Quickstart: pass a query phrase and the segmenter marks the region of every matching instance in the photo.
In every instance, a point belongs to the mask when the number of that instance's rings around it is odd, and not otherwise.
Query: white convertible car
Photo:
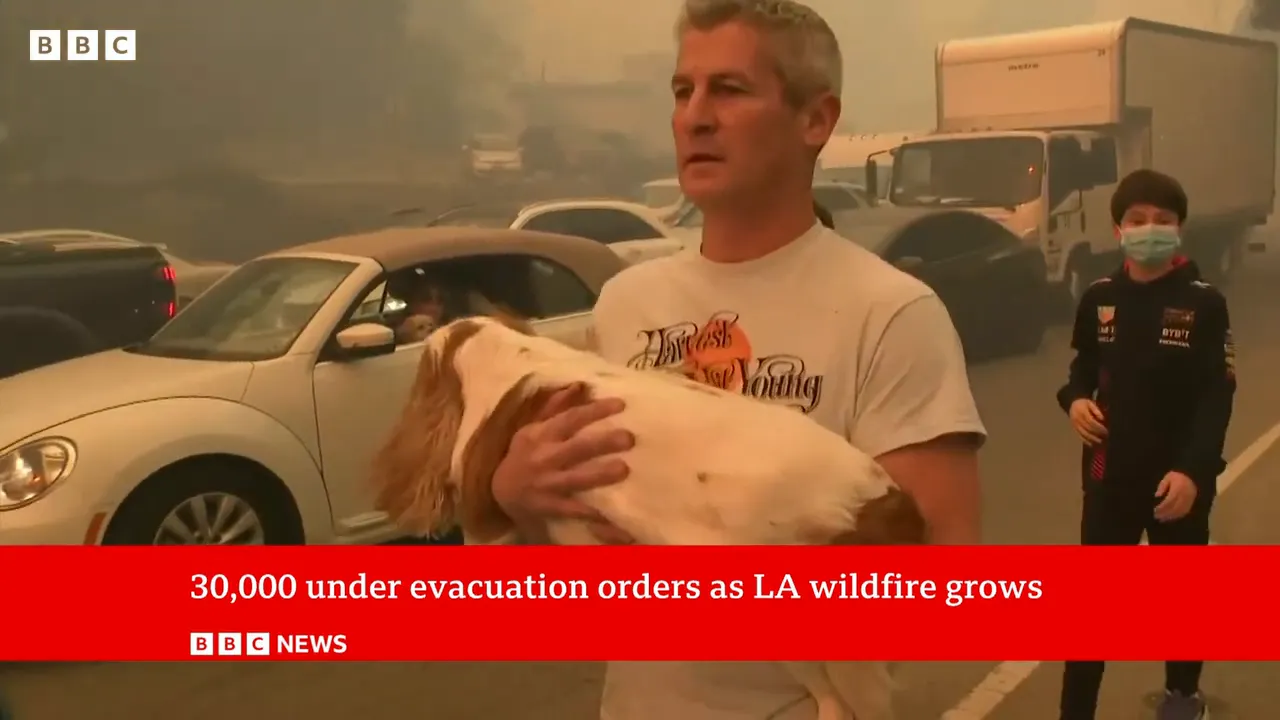
[[[440,215],[428,224],[435,226],[503,227],[584,237],[604,244],[629,263],[633,264],[679,252],[688,244],[684,234],[673,231],[655,211],[641,204],[615,199],[578,198],[544,201],[528,204],[469,205],[456,208]]]
[[[590,311],[601,285],[626,265],[603,244],[580,238],[516,230],[443,227],[391,229],[323,241],[271,254],[243,265],[212,286],[143,345],[61,363],[0,381],[0,544],[242,544],[367,543],[395,539],[397,532],[373,506],[367,480],[371,461],[405,403],[423,343],[396,339],[416,283],[435,283],[432,298],[443,297],[441,322],[475,311],[476,299],[506,307],[532,320],[536,330],[578,347],[590,347]]]

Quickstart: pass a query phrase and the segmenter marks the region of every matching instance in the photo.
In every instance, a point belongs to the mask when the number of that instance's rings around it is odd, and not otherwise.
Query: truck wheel
[[[240,463],[201,459],[181,463],[149,477],[125,500],[110,522],[101,542],[105,545],[290,545],[303,543],[301,520],[290,496],[274,477],[263,477],[261,472]]]

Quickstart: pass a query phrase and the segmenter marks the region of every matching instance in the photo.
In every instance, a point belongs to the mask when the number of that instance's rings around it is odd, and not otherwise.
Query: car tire
[[[237,462],[201,459],[181,463],[161,471],[146,480],[127,497],[110,521],[102,539],[102,545],[211,544],[246,544],[289,545],[302,544],[304,540],[301,520],[295,505],[287,490],[274,477],[266,476],[266,471]],[[161,528],[172,513],[179,518],[191,519],[189,512],[194,503],[221,504],[236,511],[235,518],[242,519],[250,511],[257,528],[250,535],[261,538],[249,542],[242,539],[249,535],[205,537],[203,541],[181,542],[161,542]]]

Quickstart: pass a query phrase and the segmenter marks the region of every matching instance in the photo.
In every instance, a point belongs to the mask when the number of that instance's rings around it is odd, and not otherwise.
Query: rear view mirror
[[[335,340],[343,355],[353,359],[373,356],[390,353],[395,350],[395,335],[393,329],[378,323],[360,323],[344,329],[337,333]]]
[[[869,198],[879,198],[878,185],[878,166],[876,161],[872,159],[867,159],[865,167],[864,187]]]

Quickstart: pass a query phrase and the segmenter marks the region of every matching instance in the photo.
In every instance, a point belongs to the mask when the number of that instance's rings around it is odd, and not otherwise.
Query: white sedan
[[[382,542],[400,534],[374,506],[367,481],[372,459],[406,402],[424,343],[397,339],[393,329],[406,322],[406,301],[425,281],[447,284],[448,296],[465,304],[477,298],[506,307],[530,319],[536,330],[579,348],[590,347],[590,312],[599,288],[626,264],[603,245],[581,238],[508,230],[430,228],[389,230],[322,241],[263,256],[238,268],[187,307],[145,344],[57,364],[0,381],[0,544],[269,544]],[[454,304],[439,321],[477,311]]]
[[[202,293],[215,282],[230,272],[236,266],[226,263],[188,260],[176,255],[163,244],[154,244],[162,253],[174,271],[179,306],[183,306]],[[0,239],[21,242],[25,239],[55,239],[60,242],[77,243],[143,245],[140,241],[97,231],[77,229],[41,229],[0,235]]]
[[[553,233],[587,238],[606,245],[630,264],[676,253],[685,247],[684,236],[666,224],[658,213],[645,205],[616,199],[563,199],[522,205],[478,205],[455,208],[435,218],[428,224],[436,226],[503,227]]]

